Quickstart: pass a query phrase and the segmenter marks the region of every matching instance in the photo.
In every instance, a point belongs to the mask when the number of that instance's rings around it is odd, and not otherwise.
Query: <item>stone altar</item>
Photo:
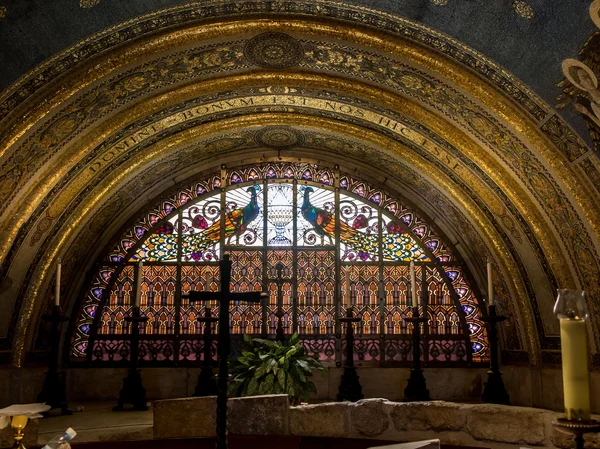
[[[405,442],[439,438],[442,444],[484,447],[496,449],[513,447],[568,448],[572,447],[569,437],[554,430],[550,422],[560,414],[543,409],[489,404],[462,404],[439,401],[406,403],[389,401],[385,399],[364,399],[355,403],[343,402],[290,406],[286,394],[229,399],[229,434],[234,435],[284,435],[359,438]],[[154,438],[199,437],[214,436],[216,406],[215,397],[202,397],[154,401]],[[588,437],[588,448],[600,448],[600,435]]]

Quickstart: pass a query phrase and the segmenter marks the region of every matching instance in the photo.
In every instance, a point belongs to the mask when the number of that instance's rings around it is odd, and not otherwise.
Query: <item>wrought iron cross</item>
[[[231,292],[230,287],[232,263],[229,254],[225,254],[219,264],[220,272],[220,291],[216,292],[206,291],[190,291],[185,297],[189,297],[189,302],[219,300],[219,323],[217,353],[219,369],[217,387],[218,387],[217,402],[216,437],[216,449],[227,449],[227,395],[228,373],[228,359],[230,351],[229,308],[230,301],[244,301],[254,303],[260,303],[263,299],[269,297],[266,293],[257,291],[249,292]]]

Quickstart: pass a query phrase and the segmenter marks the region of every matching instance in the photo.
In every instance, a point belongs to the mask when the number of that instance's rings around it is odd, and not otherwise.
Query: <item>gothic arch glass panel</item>
[[[209,306],[216,311],[216,304],[191,304],[184,295],[191,290],[218,289],[218,261],[228,252],[233,260],[232,291],[262,290],[269,293],[269,300],[262,305],[231,304],[230,327],[236,349],[241,343],[241,333],[274,336],[280,316],[285,334],[298,332],[309,352],[317,354],[326,365],[341,365],[345,351],[338,320],[350,306],[363,318],[358,324],[354,355],[359,366],[405,366],[411,362],[411,326],[403,320],[411,315],[409,263],[415,261],[420,309],[428,318],[421,331],[426,335],[422,359],[432,366],[461,366],[488,361],[487,337],[477,296],[464,264],[436,230],[415,211],[393,196],[342,170],[313,164],[279,162],[224,169],[165,198],[127,229],[101,262],[82,296],[79,318],[72,336],[71,360],[104,365],[125,361],[129,353],[126,318],[132,304],[134,267],[140,261],[144,262],[141,290],[141,312],[149,318],[142,330],[141,358],[150,365],[187,365],[202,359],[202,325],[197,320]]]

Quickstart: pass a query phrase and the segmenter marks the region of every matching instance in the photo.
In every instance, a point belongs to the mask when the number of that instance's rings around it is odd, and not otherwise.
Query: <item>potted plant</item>
[[[297,405],[302,401],[307,401],[311,393],[316,393],[316,388],[313,382],[307,379],[315,369],[320,370],[324,369],[316,356],[308,355],[297,334],[293,334],[288,342],[273,341],[244,335],[245,349],[239,357],[230,363],[230,378],[228,394],[233,397],[275,394],[288,394],[293,405]]]

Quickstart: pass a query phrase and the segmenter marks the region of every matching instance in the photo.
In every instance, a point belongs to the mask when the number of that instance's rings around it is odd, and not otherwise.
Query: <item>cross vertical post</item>
[[[346,316],[338,319],[339,323],[346,323],[346,363],[338,391],[337,398],[338,401],[348,401],[355,402],[364,398],[361,385],[354,364],[353,354],[354,350],[354,337],[353,324],[361,322],[362,318],[354,315],[353,307],[349,307],[346,311]]]
[[[204,360],[194,393],[194,396],[214,396],[218,392],[216,383],[213,376],[212,365],[212,335],[211,328],[213,323],[218,321],[218,318],[212,316],[212,312],[210,307],[205,307],[205,316],[197,318],[197,321],[205,324],[203,340],[204,346],[203,350],[204,354]]]
[[[232,261],[229,254],[225,254],[219,264],[220,272],[220,292],[202,291],[191,291],[185,296],[189,297],[189,302],[219,300],[219,324],[217,348],[219,370],[217,384],[217,405],[216,428],[216,449],[227,449],[227,398],[228,376],[228,359],[230,352],[229,305],[230,300],[258,303],[268,297],[267,293],[257,291],[238,293],[231,293],[230,288]]]
[[[278,263],[276,266],[277,278],[276,282],[277,286],[277,309],[276,316],[278,320],[276,334],[276,340],[282,342],[285,340],[285,336],[282,321],[284,315],[283,308],[283,293],[282,291],[285,280],[283,277],[283,269],[284,267],[282,263]]]
[[[227,449],[227,434],[226,430],[227,424],[227,398],[228,376],[228,359],[230,352],[229,308],[229,300],[232,262],[228,254],[226,254],[220,264],[221,294],[219,305],[219,336],[217,348],[219,369],[217,385],[218,392],[217,397],[217,406],[216,429],[217,438],[216,445],[216,449]]]

